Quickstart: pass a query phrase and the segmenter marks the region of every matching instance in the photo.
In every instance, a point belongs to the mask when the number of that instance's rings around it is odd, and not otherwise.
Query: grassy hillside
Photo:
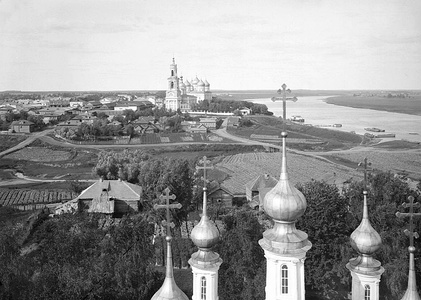
[[[288,133],[289,143],[288,147],[304,150],[316,150],[320,151],[327,150],[349,148],[361,144],[363,137],[355,134],[334,130],[297,124],[290,122],[286,123],[286,129]],[[272,116],[256,115],[244,116],[244,126],[236,128],[230,127],[226,129],[230,132],[229,133],[247,138],[256,139],[256,136],[268,136],[279,137],[283,129],[282,121],[280,118]],[[279,144],[280,141],[272,141],[272,143]]]

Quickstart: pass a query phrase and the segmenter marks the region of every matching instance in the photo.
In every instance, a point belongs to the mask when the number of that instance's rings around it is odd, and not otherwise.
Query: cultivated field
[[[53,149],[37,147],[27,147],[15,152],[10,154],[5,157],[16,160],[24,160],[38,162],[52,162],[69,160],[72,156],[74,154],[70,151],[53,150]]]
[[[391,171],[395,173],[407,173],[412,179],[421,180],[421,152],[417,151],[387,151],[375,150],[373,151],[351,151],[329,154],[330,157],[348,160],[357,163],[362,162],[366,156],[371,163],[373,168],[385,171]]]
[[[278,152],[274,153],[257,152],[255,153],[247,153],[228,156],[223,159],[215,165],[219,170],[228,174],[229,178],[223,182],[223,186],[236,193],[244,192],[245,188],[245,184],[262,174],[269,174],[276,178],[279,178],[281,167],[281,161],[282,153]],[[313,179],[318,180],[323,180],[329,183],[335,183],[339,185],[350,178],[362,179],[362,174],[354,168],[336,165],[310,156],[299,155],[292,153],[287,153],[287,167],[290,181],[294,184],[307,182]]]

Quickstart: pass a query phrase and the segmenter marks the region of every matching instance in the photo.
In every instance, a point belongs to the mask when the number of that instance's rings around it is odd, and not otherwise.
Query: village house
[[[246,107],[243,107],[239,109],[239,113],[240,111],[242,115],[250,115],[251,113],[251,109]]]
[[[205,126],[210,130],[216,129],[216,118],[200,118],[199,123]]]
[[[124,101],[118,102],[114,108],[114,110],[121,111],[123,111],[129,109],[135,111],[148,107],[152,107],[154,105],[148,101],[144,100],[142,101]]]
[[[249,206],[255,209],[262,209],[263,205],[263,200],[267,192],[269,191],[277,184],[278,180],[268,174],[263,174],[248,182],[245,186],[246,192],[246,196]]]
[[[142,194],[142,187],[122,180],[106,180],[100,179],[82,192],[79,196],[74,199],[56,207],[55,214],[59,214],[71,212],[84,212],[109,214],[115,216],[120,216],[126,213],[138,211]]]
[[[10,129],[12,132],[21,133],[29,133],[33,131],[34,123],[31,122],[26,120],[21,120],[17,121],[11,122]]]

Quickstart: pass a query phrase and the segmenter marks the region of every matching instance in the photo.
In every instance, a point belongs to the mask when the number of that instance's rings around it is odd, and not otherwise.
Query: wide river
[[[287,118],[298,115],[305,119],[305,124],[325,126],[330,126],[334,124],[342,124],[342,127],[327,127],[327,128],[349,132],[353,131],[358,134],[363,134],[368,132],[363,129],[373,127],[384,129],[386,133],[392,133],[396,134],[396,138],[388,138],[384,140],[402,139],[410,141],[421,142],[421,116],[396,113],[367,109],[353,108],[326,103],[324,100],[333,96],[309,96],[305,97],[299,97],[297,102],[287,101]],[[268,98],[263,98],[259,99],[245,99],[251,102],[265,104],[272,113],[276,116],[282,116],[282,101],[277,102],[273,102]]]

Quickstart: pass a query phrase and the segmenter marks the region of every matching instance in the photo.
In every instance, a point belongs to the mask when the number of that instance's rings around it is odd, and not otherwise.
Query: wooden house
[[[142,193],[142,187],[120,180],[106,180],[100,179],[81,193],[78,197],[62,205],[62,207],[57,207],[56,212],[62,213],[66,211],[65,207],[67,206],[74,210],[81,212],[81,211],[85,211],[93,213],[100,213],[116,215],[120,215],[131,212],[138,211]]]
[[[18,120],[20,121],[15,121],[11,123],[10,128],[10,130],[15,132],[18,133],[28,133],[32,132],[34,127],[34,123],[31,122],[26,120]]]

